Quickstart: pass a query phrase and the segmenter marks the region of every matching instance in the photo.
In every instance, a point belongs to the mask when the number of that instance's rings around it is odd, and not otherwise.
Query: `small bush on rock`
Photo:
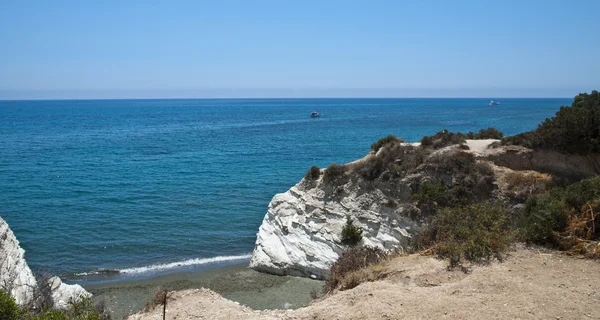
[[[306,172],[305,177],[305,179],[308,180],[317,180],[320,176],[320,168],[317,166],[313,166]]]
[[[421,147],[426,148],[440,149],[450,145],[461,144],[465,142],[466,136],[461,133],[455,133],[451,132],[445,129],[437,133],[432,136],[426,136],[421,139]]]
[[[336,185],[341,184],[343,183],[343,179],[346,172],[346,166],[333,163],[329,165],[325,171],[324,176],[324,182]]]
[[[371,148],[374,152],[378,152],[380,148],[390,143],[397,142],[395,143],[400,143],[404,142],[404,140],[393,135],[389,135],[383,138],[382,138],[376,142],[371,145]]]
[[[356,246],[362,239],[362,228],[353,225],[353,220],[349,217],[347,217],[346,224],[342,230],[341,237],[341,242],[345,245],[352,246]]]
[[[332,292],[337,289],[344,290],[350,289],[355,287],[362,282],[372,280],[377,277],[377,272],[372,273],[365,269],[373,265],[381,263],[388,255],[382,250],[376,247],[355,247],[341,254],[337,261],[333,264],[330,270],[330,276],[323,288],[323,293],[327,294]],[[359,271],[364,270],[364,273]]]

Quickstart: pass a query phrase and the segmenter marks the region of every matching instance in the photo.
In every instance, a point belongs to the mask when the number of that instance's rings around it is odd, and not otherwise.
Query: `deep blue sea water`
[[[256,233],[274,194],[284,192],[300,180],[310,166],[349,162],[365,155],[373,142],[391,133],[410,141],[418,141],[421,137],[441,130],[464,131],[495,127],[509,135],[534,129],[536,125],[556,112],[561,105],[570,105],[572,99],[501,99],[501,105],[489,106],[488,99],[219,99],[215,100],[130,100],[0,101],[0,214],[9,224],[24,248],[30,266],[73,279],[73,275],[100,269],[116,269],[135,274],[163,272],[177,266],[197,266],[216,261],[247,259],[253,248]],[[315,110],[324,116],[313,119],[308,116]]]

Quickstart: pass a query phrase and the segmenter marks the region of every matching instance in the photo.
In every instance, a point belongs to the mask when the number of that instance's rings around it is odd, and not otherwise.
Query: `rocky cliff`
[[[15,300],[17,304],[22,305],[30,303],[34,297],[34,291],[37,286],[36,280],[26,262],[24,258],[24,251],[20,246],[12,231],[4,220],[0,218],[0,288],[8,292]]]
[[[409,145],[391,144],[380,150],[377,154],[371,153],[361,160],[346,164],[336,178],[328,177],[327,170],[321,170],[317,177],[306,177],[288,191],[273,198],[257,235],[256,245],[249,265],[256,270],[279,275],[309,276],[315,278],[327,278],[330,267],[347,247],[341,243],[341,231],[350,217],[355,225],[363,229],[361,245],[374,246],[389,250],[405,250],[411,246],[412,239],[420,227],[424,211],[414,205],[411,195],[424,183],[442,183],[450,187],[460,184],[468,189],[480,199],[490,199],[495,188],[491,170],[484,164],[478,164],[472,155],[454,146],[435,151]]]
[[[35,306],[36,300],[41,298],[40,293],[45,290],[40,290],[39,285],[31,270],[24,259],[24,250],[20,247],[19,242],[16,238],[6,222],[0,216],[0,289],[9,293],[15,300],[17,304],[24,306]],[[79,285],[69,285],[65,284],[57,277],[52,277],[46,285],[50,286],[50,292],[55,308],[67,308],[69,299],[77,299],[92,296]]]

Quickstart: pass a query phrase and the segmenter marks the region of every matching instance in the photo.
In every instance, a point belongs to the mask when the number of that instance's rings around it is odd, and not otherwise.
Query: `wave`
[[[251,258],[251,254],[243,254],[245,255],[229,256],[220,256],[208,258],[199,258],[169,263],[152,265],[148,266],[130,268],[120,269],[100,269],[87,272],[77,273],[74,275],[79,276],[84,276],[106,274],[139,274],[160,271],[182,267],[205,265],[215,263],[243,260]]]

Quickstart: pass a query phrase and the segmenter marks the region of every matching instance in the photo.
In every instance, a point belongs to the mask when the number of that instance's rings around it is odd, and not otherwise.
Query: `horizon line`
[[[186,97],[176,98],[172,97],[158,98],[129,98],[131,97],[123,98],[40,98],[18,99],[4,99],[0,98],[0,102],[34,101],[99,101],[122,100],[277,100],[314,100],[318,99],[322,100],[329,99],[433,99],[514,99],[572,99],[572,96],[565,96],[543,97],[538,96],[508,97],[498,97],[494,98],[493,96],[485,97],[475,97],[471,96],[457,97],[424,97],[420,96],[408,97],[371,97],[367,96],[363,97],[348,97],[340,96],[338,97]]]

